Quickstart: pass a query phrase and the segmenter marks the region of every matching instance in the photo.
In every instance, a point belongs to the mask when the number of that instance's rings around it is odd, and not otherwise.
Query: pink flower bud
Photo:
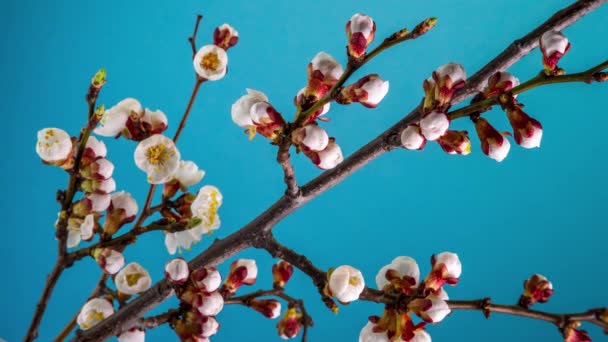
[[[275,110],[274,107],[267,102],[257,102],[250,108],[250,115],[257,132],[267,138],[273,140],[277,138],[284,128],[285,122],[280,113]]]
[[[106,273],[112,275],[116,273],[123,267],[125,262],[124,257],[120,252],[111,248],[97,248],[93,250],[92,255],[102,270]]]
[[[543,57],[543,65],[547,71],[551,71],[555,70],[560,59],[567,53],[570,48],[570,44],[568,40],[561,32],[555,31],[548,31],[543,34],[540,39],[540,47]]]
[[[305,126],[294,131],[292,135],[292,139],[293,143],[300,146],[304,150],[308,150],[317,152],[324,150],[327,146],[329,142],[329,138],[327,132],[322,128],[315,124],[310,124]]]
[[[176,322],[175,332],[180,336],[182,341],[209,341],[208,338],[214,335],[218,332],[220,326],[215,317],[202,315],[198,310],[190,310],[185,312],[184,319]]]
[[[588,334],[585,330],[579,330],[576,328],[580,327],[581,323],[577,321],[571,321],[563,328],[563,332],[564,342],[590,342],[592,341]]]
[[[515,87],[517,87],[520,83],[519,79],[515,77],[509,73],[502,71],[497,72],[488,79],[488,83],[486,87],[483,92],[485,97],[491,97],[508,91]]]
[[[295,307],[287,309],[284,315],[277,324],[277,328],[279,336],[284,339],[290,339],[296,337],[299,333],[302,323],[302,314],[297,311]]]
[[[348,39],[348,52],[351,57],[360,58],[365,55],[367,47],[374,39],[376,29],[376,25],[372,18],[363,14],[358,13],[353,15],[346,25],[346,31]]]
[[[553,286],[551,282],[545,277],[539,274],[535,274],[524,281],[524,291],[519,300],[519,305],[525,308],[529,308],[533,304],[537,302],[542,303],[547,302],[553,293]]]
[[[457,154],[466,155],[470,154],[471,150],[471,143],[467,131],[453,131],[449,130],[437,140],[444,151],[449,154]]]
[[[369,108],[375,108],[386,95],[389,89],[389,82],[381,79],[377,74],[371,74],[362,78],[353,84],[343,88],[337,96],[336,101],[341,104],[349,104],[353,102],[358,102]]]
[[[99,194],[110,194],[116,190],[116,181],[112,178],[104,180],[95,180],[87,179],[83,180],[79,188],[85,192],[91,192]]]
[[[211,292],[215,291],[220,287],[221,283],[221,276],[219,272],[213,267],[203,267],[192,271],[190,277],[195,287],[203,291],[207,292]]]
[[[475,122],[476,131],[480,140],[483,153],[487,155],[498,162],[500,162],[506,158],[510,149],[510,144],[506,137],[495,129],[488,121],[483,118],[478,118]]]
[[[118,342],[144,342],[145,340],[145,330],[142,330],[138,328],[132,328],[128,330],[124,332],[123,332],[117,336]]]
[[[512,126],[516,143],[525,148],[533,148],[540,147],[543,131],[541,123],[524,112],[521,107],[516,104],[506,109],[507,116],[511,125]]]
[[[215,29],[213,34],[213,38],[214,44],[226,50],[236,45],[238,41],[239,37],[238,33],[233,27],[225,23]]]
[[[462,65],[455,63],[449,63],[440,67],[433,72],[433,78],[436,84],[435,87],[435,99],[437,102],[437,108],[441,110],[447,107],[451,101],[456,91],[464,87],[466,77],[466,73]]]
[[[284,287],[287,282],[288,282],[292,275],[294,270],[292,265],[284,260],[281,260],[274,264],[272,268],[273,280],[273,286],[276,288],[280,288]]]
[[[230,293],[233,293],[244,284],[247,285],[251,285],[255,283],[257,276],[258,271],[257,266],[255,260],[251,259],[240,259],[233,262],[230,266],[230,271],[224,283],[223,288]]]
[[[80,174],[83,178],[87,179],[98,180],[105,180],[111,178],[114,170],[114,165],[108,159],[102,158],[95,161],[91,163],[80,169]]]
[[[81,165],[86,165],[95,160],[101,158],[105,158],[107,154],[107,149],[105,143],[93,136],[90,136],[87,141],[82,157],[81,161]]]
[[[324,150],[317,152],[312,151],[308,152],[305,151],[306,154],[313,162],[316,165],[320,168],[325,170],[334,168],[343,161],[343,157],[341,149],[338,144],[335,143],[331,137],[327,146]]]
[[[72,210],[75,215],[83,217],[91,213],[99,213],[105,211],[109,207],[111,200],[111,195],[107,194],[87,193],[85,197],[79,201],[74,205]]]
[[[111,194],[111,203],[107,211],[107,215],[103,227],[104,237],[108,237],[114,234],[122,226],[134,220],[138,211],[138,206],[136,202],[129,193],[122,191]]]
[[[297,108],[299,112],[305,111],[312,107],[320,98],[318,94],[312,93],[307,93],[308,88],[306,87],[300,90],[297,94],[294,99],[294,103]],[[311,123],[319,117],[328,113],[330,109],[330,101],[318,109],[311,115],[307,119],[304,123]],[[326,121],[330,119],[320,119],[323,121]]]
[[[462,272],[462,266],[457,254],[449,252],[443,252],[431,258],[432,269],[425,281],[425,286],[426,292],[434,293],[438,293],[445,284],[456,285]]]
[[[408,125],[402,132],[400,138],[401,136],[401,143],[406,149],[413,150],[419,150],[423,149],[426,144],[426,138],[422,135],[420,127],[418,124]]]
[[[432,112],[424,116],[420,121],[420,126],[422,135],[428,140],[434,141],[438,139],[447,132],[449,127],[450,121],[448,117],[445,113],[437,112]]]
[[[177,258],[168,262],[165,266],[165,275],[167,279],[173,283],[178,284],[183,284],[188,278],[190,273],[188,265],[186,261],[182,258]]]
[[[223,309],[224,303],[224,299],[222,295],[217,291],[210,293],[202,293],[201,301],[196,307],[200,314],[207,316],[216,316]]]
[[[252,300],[249,304],[251,308],[259,312],[266,317],[271,319],[275,319],[280,315],[281,311],[281,303],[276,300]]]

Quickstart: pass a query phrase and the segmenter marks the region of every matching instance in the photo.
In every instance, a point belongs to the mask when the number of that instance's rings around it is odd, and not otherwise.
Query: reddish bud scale
[[[563,330],[563,336],[565,342],[590,342],[592,341],[588,334],[585,330],[576,330],[582,323],[575,321],[569,323]]]
[[[131,115],[128,119],[126,123],[126,129],[121,133],[124,137],[130,140],[137,141],[141,141],[155,134],[161,134],[167,129],[167,125],[163,123],[159,123],[153,126],[149,123],[142,120],[138,117]]]
[[[505,138],[502,134],[493,127],[486,119],[482,118],[478,118],[475,123],[476,130],[481,142],[481,147],[484,154],[489,155],[490,151],[490,144],[493,143],[500,145],[502,144]]]
[[[488,84],[483,93],[483,96],[487,98],[501,94],[510,90],[515,86],[519,84],[518,80],[514,77],[508,73],[499,71],[492,75],[488,80]]]
[[[453,81],[450,76],[446,75],[443,77],[438,76],[437,72],[433,72],[433,78],[436,84],[435,89],[436,110],[443,112],[446,111],[455,93],[459,90],[465,86],[465,80],[459,80]]]
[[[281,337],[289,339],[289,338],[293,338],[298,335],[302,324],[301,320],[302,314],[292,307],[287,310],[285,314],[277,324],[278,333]]]
[[[273,265],[272,268],[273,280],[273,284],[275,288],[280,288],[284,287],[291,277],[294,271],[293,266],[289,263],[285,261],[281,260]]]
[[[516,143],[525,147],[538,147],[540,144],[540,137],[535,138],[536,135],[541,134],[542,136],[542,125],[541,123],[524,112],[519,105],[515,104],[506,109],[506,113],[513,130]],[[536,142],[538,139],[538,145]]]
[[[163,198],[172,198],[177,192],[180,188],[180,182],[175,179],[172,180],[164,184],[163,189],[163,195],[162,193]]]
[[[569,42],[568,44],[564,52],[564,53],[557,51],[550,55],[546,55],[543,51],[543,65],[548,71],[552,71],[556,69],[559,61],[569,50],[571,46]],[[541,45],[541,50],[543,50],[543,48]]]
[[[459,154],[466,155],[470,153],[470,149],[471,145],[469,137],[467,131],[454,131],[448,130],[445,134],[438,139],[438,142],[444,151],[449,154]]]
[[[386,273],[385,277],[394,288],[407,295],[413,294],[415,290],[414,286],[416,285],[416,281],[413,277],[406,275],[401,278],[399,272],[393,269],[389,269]]]
[[[222,288],[229,293],[234,293],[244,284],[247,277],[248,272],[246,266],[241,266],[230,270],[230,272]]]
[[[276,139],[283,130],[285,125],[285,122],[280,113],[271,106],[266,109],[266,114],[268,115],[267,119],[262,122],[258,122],[254,121],[254,125],[256,126],[256,131],[263,136],[267,138],[272,140]]]
[[[214,30],[213,37],[214,44],[226,50],[236,45],[239,39],[238,35],[234,35],[234,31],[229,28],[223,25],[220,27],[218,27]]]
[[[269,319],[273,319],[277,317],[280,313],[281,304],[276,300],[252,300],[250,303],[251,308],[257,311]]]
[[[519,300],[519,305],[526,308],[537,302],[543,303],[547,302],[553,293],[553,287],[551,283],[548,279],[541,275],[535,274],[528,279],[524,281],[524,291],[522,295]]]

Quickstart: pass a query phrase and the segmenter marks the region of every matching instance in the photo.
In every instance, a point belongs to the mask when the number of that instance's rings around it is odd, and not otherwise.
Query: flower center
[[[358,277],[353,276],[349,278],[349,284],[352,286],[358,286],[360,283],[360,278]]]
[[[159,144],[150,147],[147,149],[146,154],[147,159],[150,164],[155,165],[164,164],[173,154],[171,150],[167,148],[167,146],[163,144]]]
[[[201,60],[200,65],[203,69],[208,70],[214,71],[217,70],[221,63],[219,58],[217,54],[213,52],[210,52],[202,57]]]
[[[133,274],[130,274],[126,276],[126,280],[128,285],[131,286],[135,286],[137,283],[143,276],[141,273],[137,273]]]

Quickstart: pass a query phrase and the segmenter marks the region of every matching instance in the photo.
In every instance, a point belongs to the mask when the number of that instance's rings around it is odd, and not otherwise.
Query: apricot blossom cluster
[[[459,131],[449,130],[451,118],[448,112],[452,98],[456,92],[464,86],[466,79],[466,74],[461,64],[449,63],[434,71],[431,77],[422,82],[425,96],[422,108],[423,114],[419,123],[410,125],[401,132],[401,143],[406,149],[417,150],[424,148],[427,140],[436,141],[446,153],[466,155],[470,153],[471,144],[467,131]],[[523,111],[523,105],[519,103],[511,90],[520,85],[519,80],[508,72],[500,71],[490,77],[485,88],[474,98],[473,103],[494,97],[498,98],[501,106],[505,112],[512,128],[515,142],[523,148],[533,148],[540,147],[543,132],[541,123]],[[510,149],[510,144],[506,136],[511,134],[500,132],[485,119],[480,117],[480,111],[470,115],[481,143],[481,148],[484,154],[499,162],[505,159]],[[550,31],[543,34],[540,39],[540,45],[543,56],[544,73],[550,76],[559,74],[564,71],[557,67],[557,62],[568,51],[570,44],[567,39],[561,32]]]

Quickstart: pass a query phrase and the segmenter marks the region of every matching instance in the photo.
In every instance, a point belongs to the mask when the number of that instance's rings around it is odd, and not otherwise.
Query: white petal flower
[[[462,272],[462,265],[457,254],[449,252],[443,252],[435,256],[435,260],[434,267],[436,267],[442,264],[446,266],[447,272],[447,277],[454,278],[459,278]]]
[[[102,212],[106,210],[109,206],[111,202],[111,196],[108,194],[101,194],[89,193],[85,195],[90,204],[90,210],[93,212]]]
[[[147,108],[144,110],[144,114],[141,120],[147,127],[146,128],[150,133],[155,134],[161,133],[165,131],[168,125],[168,120],[166,116],[163,112],[159,110],[153,111]]]
[[[521,141],[520,139],[519,145],[525,148],[535,148],[540,147],[543,132],[542,128],[534,126],[532,126],[532,132],[529,136],[527,135],[522,134],[521,137]]]
[[[145,331],[137,328],[133,328],[123,332],[117,336],[118,342],[145,342]]]
[[[206,45],[198,50],[193,60],[194,69],[199,76],[210,81],[218,80],[224,77],[227,69],[228,57],[225,50],[215,45]]]
[[[179,164],[178,168],[173,177],[178,180],[181,185],[186,186],[190,186],[196,184],[201,181],[205,174],[205,171],[199,169],[197,165],[191,161],[185,161],[181,160]]]
[[[268,102],[268,98],[264,93],[257,91],[253,89],[246,89],[248,94],[242,96],[233,104],[231,108],[231,112],[232,120],[239,126],[245,128],[249,127],[254,125],[250,115],[251,109],[256,103],[263,102]]]
[[[133,198],[130,193],[122,191],[111,194],[111,199],[112,211],[119,210],[124,210],[124,217],[131,217],[136,215],[138,211],[138,207],[137,202]]]
[[[374,22],[372,18],[364,14],[356,13],[351,18],[349,22],[350,24],[350,32],[354,33],[361,32],[365,38],[368,39],[374,28]]]
[[[465,81],[467,76],[465,71],[462,65],[457,63],[448,63],[438,68],[435,72],[440,79],[445,78],[443,77],[449,76],[452,82],[455,83],[461,81]]]
[[[335,143],[329,143],[327,147],[322,151],[318,151],[319,162],[317,166],[322,169],[328,170],[334,168],[344,160],[341,149],[339,145]]]
[[[89,240],[93,237],[95,223],[94,219],[94,215],[90,214],[83,219],[69,219],[67,228],[68,232],[68,235],[66,243],[68,248],[76,247],[80,243],[81,239]]]
[[[378,289],[383,289],[388,283],[386,276],[387,271],[392,270],[396,271],[399,277],[402,278],[405,276],[411,277],[415,281],[415,285],[419,284],[420,272],[419,267],[416,261],[412,258],[408,256],[399,256],[394,259],[391,263],[382,267],[376,276],[376,284]]]
[[[190,250],[192,244],[196,242],[200,241],[203,232],[202,226],[198,226],[200,227],[192,228],[183,231],[171,233],[166,233],[165,238],[165,244],[169,253],[173,255],[179,250],[181,254],[182,249]]]
[[[134,157],[136,165],[142,170],[147,173],[149,183],[154,184],[161,184],[170,180],[179,166],[180,154],[173,141],[162,135],[156,134],[140,142],[135,150]]]
[[[123,267],[125,262],[124,257],[120,252],[111,248],[95,248],[92,254],[98,264],[102,269],[106,273],[111,275],[115,274]]]
[[[343,69],[341,65],[330,55],[324,52],[319,52],[313,59],[311,62],[311,67],[313,72],[317,70],[321,72],[325,79],[333,79],[337,80],[341,77],[343,73]]]
[[[412,342],[431,342],[431,336],[424,330],[421,329],[417,330],[413,333],[415,334],[412,340],[409,341]]]
[[[124,267],[116,276],[114,280],[117,290],[122,293],[128,295],[133,295],[147,290],[151,284],[151,279],[149,273],[141,266],[137,262],[133,262]]]
[[[201,306],[197,307],[198,311],[205,316],[216,316],[223,308],[224,304],[224,300],[221,294],[217,291],[207,294],[203,295],[203,298]]]
[[[114,179],[113,178],[109,178],[104,180],[98,181],[96,181],[95,191],[104,194],[109,194],[115,191],[116,189],[116,183]]]
[[[217,212],[223,201],[223,197],[218,188],[208,185],[201,188],[198,193],[197,196],[191,205],[192,216],[202,220],[201,224],[196,228],[202,227],[202,233],[209,233],[210,231],[218,229],[220,225],[220,219]]]
[[[65,160],[69,157],[72,151],[72,142],[68,133],[62,129],[56,128],[46,128],[38,131],[37,136],[38,140],[36,146],[36,151],[42,160],[49,162],[57,162]]]
[[[505,159],[508,154],[510,150],[510,144],[509,140],[505,137],[503,137],[503,140],[501,144],[499,144],[494,141],[490,141],[489,144],[488,156],[498,162],[500,162]]]
[[[303,128],[305,133],[304,137],[301,143],[311,150],[314,151],[320,151],[324,150],[327,146],[329,142],[329,138],[327,132],[322,128],[316,125],[308,125]]]
[[[376,325],[370,322],[368,322],[361,331],[359,337],[359,342],[388,342],[390,341],[388,337],[386,332],[381,332],[377,333],[373,331],[373,330]]]
[[[363,275],[359,270],[347,265],[342,265],[337,268],[331,273],[329,281],[329,287],[334,297],[336,297],[340,302],[347,303],[358,299],[365,286]]]
[[[83,178],[87,179],[100,180],[105,180],[111,178],[115,167],[112,162],[104,158],[96,160],[90,164],[80,169],[80,174]]]
[[[105,299],[101,298],[95,298],[88,301],[82,308],[77,318],[77,322],[82,330],[86,330],[92,327],[104,319],[108,317],[114,313],[114,309],[112,303]]]
[[[89,149],[91,154],[96,158],[105,158],[107,154],[107,149],[105,143],[102,141],[93,136],[90,136],[87,141],[86,145],[85,145],[87,149]]]
[[[431,112],[420,120],[420,126],[422,134],[426,139],[432,141],[436,140],[448,131],[450,121],[445,113],[435,112]]]
[[[363,104],[369,107],[376,107],[381,101],[385,97],[389,90],[389,82],[382,79],[376,75],[371,75],[367,81],[360,88],[367,92],[367,99],[363,101],[359,101]]]
[[[247,273],[245,279],[241,282],[251,285],[257,280],[258,270],[256,262],[254,259],[239,259],[231,264],[230,268],[231,272],[235,269],[239,267],[244,267],[247,269]]]
[[[433,323],[437,323],[442,321],[451,311],[446,301],[436,296],[430,296],[425,298],[431,302],[431,306],[425,310],[422,314],[425,321]]]
[[[214,335],[218,332],[219,328],[219,324],[216,319],[212,316],[207,316],[204,320],[200,326],[201,334],[204,337],[210,337]]]
[[[420,150],[425,146],[426,140],[422,134],[419,126],[415,125],[408,125],[401,134],[401,142],[403,146],[407,149],[412,150]]]
[[[177,258],[168,262],[165,267],[165,274],[168,279],[172,282],[177,283],[183,283],[188,279],[189,275],[189,268],[187,262],[182,258]]]
[[[565,54],[569,43],[567,38],[560,32],[552,30],[544,33],[541,37],[541,47],[543,51],[546,56],[550,56],[556,52],[563,54]]]
[[[94,129],[94,133],[103,136],[112,137],[121,133],[126,127],[127,120],[132,113],[137,113],[137,115],[141,115],[143,109],[140,103],[136,99],[130,98],[126,98],[114,106],[104,112],[104,114],[100,122],[103,125]]]
[[[191,278],[195,287],[209,293],[213,292],[219,288],[221,284],[222,279],[220,274],[215,267],[203,267],[192,271]]]

